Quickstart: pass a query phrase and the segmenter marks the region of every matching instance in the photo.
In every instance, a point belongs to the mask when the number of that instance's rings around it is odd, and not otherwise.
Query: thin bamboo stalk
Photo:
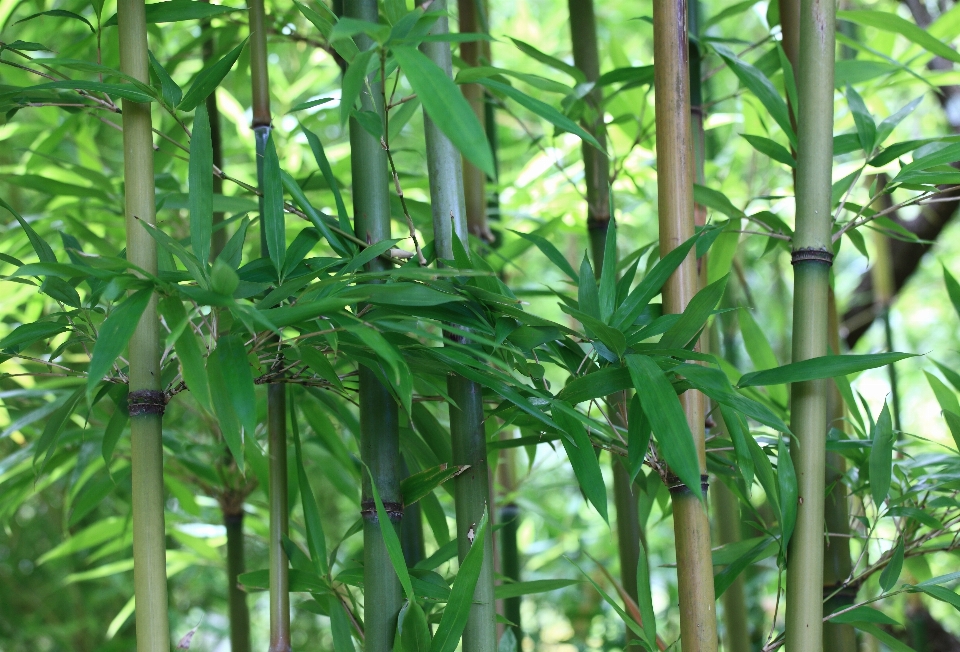
[[[459,375],[450,375],[447,381],[448,392],[454,403],[449,406],[453,464],[470,466],[454,480],[454,486],[459,558],[463,560],[473,543],[478,524],[490,503],[490,487],[481,386]],[[426,143],[433,218],[435,248],[440,259],[453,259],[453,233],[465,244],[470,213],[465,197],[467,166],[453,145],[425,114]],[[487,528],[482,565],[462,642],[463,652],[489,652],[497,648],[496,609],[494,594],[494,549],[492,528]],[[447,43],[425,43],[422,50],[447,74],[452,76],[452,56]],[[446,33],[449,29],[445,15],[434,25],[433,33]],[[481,207],[485,215],[485,201],[482,190],[484,177],[480,171]],[[438,10],[444,12],[445,0],[436,0]],[[461,30],[466,30],[461,12]]]
[[[359,376],[359,391],[361,438],[361,458],[369,470],[362,483],[361,503],[364,535],[365,645],[366,652],[388,652],[393,649],[398,614],[402,604],[401,587],[388,555],[377,516],[371,486],[371,476],[376,485],[393,527],[399,532],[403,509],[400,487],[399,417],[397,403],[372,370],[361,366]],[[380,142],[351,117],[349,125],[351,149],[352,189],[355,235],[365,242],[376,243],[391,237],[387,154]],[[362,110],[375,112],[383,119],[384,111],[382,83],[375,72],[368,79],[360,95]],[[344,16],[378,23],[377,0],[344,0]],[[381,271],[388,268],[387,260],[375,259],[366,266],[367,271]],[[373,44],[369,37],[358,35],[355,40],[362,50]]]
[[[817,0],[801,0],[799,35],[798,100],[798,159],[796,177],[796,229],[793,241],[794,281],[794,304],[792,360],[796,362],[825,355],[827,351],[827,301],[832,253],[831,230],[831,193],[835,44],[835,5]],[[822,649],[822,603],[825,452],[827,416],[827,380],[794,383],[791,388],[791,452],[797,476],[799,497],[795,530],[788,551],[786,622],[786,649],[796,652],[818,651]]]
[[[283,384],[269,384],[267,390],[268,453],[270,520],[269,547],[270,619],[270,652],[290,652],[289,565],[282,539],[288,532],[288,519],[286,425],[286,394]],[[260,214],[264,214],[264,156],[271,129],[270,88],[267,61],[267,21],[263,0],[248,0],[250,35],[250,64],[253,124],[255,141]],[[261,228],[260,237],[261,256],[268,256],[266,229]]]
[[[826,530],[829,534],[824,540],[823,596],[834,593],[838,585],[849,577],[852,569],[849,533],[849,513],[847,501],[847,487],[842,481],[846,466],[844,458],[839,453],[826,452],[826,480],[828,492],[825,497],[824,516]],[[848,624],[836,624],[831,621],[823,625],[823,649],[833,652],[857,652],[857,643],[853,626]],[[831,382],[827,399],[829,419],[828,427],[844,428],[844,405],[836,384]],[[835,297],[832,289],[828,296],[828,333],[831,348],[835,353],[839,353],[840,342],[839,327]],[[850,605],[856,597],[856,588],[842,590],[823,606],[827,613]]]
[[[661,257],[694,235],[694,206],[692,189],[693,145],[690,130],[690,93],[686,2],[682,0],[653,0],[656,112],[658,184],[658,209]],[[681,620],[681,638],[684,652],[714,652],[717,648],[717,627],[710,545],[710,529],[705,500],[699,495],[700,488],[680,487],[672,491]],[[664,313],[681,313],[696,293],[698,285],[698,273],[695,255],[693,251],[663,287]],[[680,396],[697,449],[702,475],[706,470],[703,396],[691,389]]]
[[[215,91],[206,98],[205,103],[209,118],[214,168],[223,171],[222,132],[219,109]],[[216,211],[213,215],[213,228],[210,259],[215,260],[226,244],[226,229],[217,227],[223,222],[224,214]],[[212,63],[215,52],[215,40],[211,34],[203,43],[202,52],[203,60],[205,65]],[[219,175],[213,175],[213,194],[222,194],[223,178]],[[201,30],[210,30],[210,19],[201,20]],[[232,652],[237,652],[235,647]],[[208,4],[209,0],[205,0]]]
[[[228,601],[230,622],[230,645],[231,652],[249,652],[251,648],[250,635],[249,610],[246,599],[246,592],[240,588],[237,579],[239,575],[245,572],[245,561],[243,524],[244,516],[242,506],[237,513],[224,514],[227,540],[226,546],[227,552]]]
[[[462,166],[463,182],[467,221],[469,233],[487,242],[492,242],[494,238],[487,223],[485,188],[485,173],[468,161],[463,159]],[[480,22],[476,4],[477,0],[458,0],[459,28],[462,33],[474,33],[480,31]],[[479,121],[484,125],[484,96],[482,87],[478,84],[462,84],[461,90],[473,109]],[[480,65],[481,46],[477,42],[471,41],[460,44],[460,56],[466,65],[471,67]]]
[[[164,399],[160,383],[160,338],[156,296],[154,293],[129,343],[129,388],[131,443],[133,540],[137,649],[143,652],[169,652],[164,512],[163,459],[161,436]],[[156,225],[151,105],[123,100],[122,124],[123,128],[126,236],[128,261],[151,274],[157,275],[156,242],[138,222]],[[118,0],[120,65],[124,73],[144,83],[149,83],[146,21],[144,0]]]
[[[521,510],[513,499],[517,487],[515,462],[515,448],[506,448],[501,451],[497,469],[499,481],[505,502],[501,506],[499,512],[499,520],[502,525],[500,531],[500,553],[501,571],[504,577],[514,582],[519,582],[521,577],[521,569],[518,540]],[[509,626],[513,633],[517,642],[517,650],[521,649],[523,637],[521,614],[521,597],[503,599],[503,616],[513,625]],[[501,438],[505,438],[505,433],[501,433]]]

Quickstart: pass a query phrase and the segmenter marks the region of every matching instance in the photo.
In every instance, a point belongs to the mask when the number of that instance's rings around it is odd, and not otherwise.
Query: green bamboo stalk
[[[501,506],[498,517],[501,524],[499,549],[501,571],[504,577],[514,582],[520,582],[521,572],[518,538],[521,510],[513,499],[517,488],[515,462],[515,448],[505,448],[501,450],[497,471],[505,502]],[[503,616],[513,625],[509,625],[517,642],[517,650],[521,649],[523,637],[521,614],[521,597],[503,599]],[[506,433],[501,433],[501,438],[506,437]]]
[[[468,469],[454,479],[454,486],[459,560],[463,560],[473,543],[475,533],[490,499],[490,487],[481,386],[459,375],[450,375],[448,379],[448,392],[453,401],[449,408],[453,464],[468,465]],[[439,259],[453,259],[453,234],[465,244],[470,214],[469,204],[465,201],[468,167],[452,144],[425,114],[425,132],[434,232],[435,248]],[[494,549],[492,528],[487,528],[481,570],[463,637],[462,648],[464,652],[491,652],[497,648],[495,599],[494,594]],[[425,54],[452,78],[452,56],[447,43],[426,43],[422,47]],[[446,17],[442,16],[433,29],[433,33],[446,33],[449,29]],[[481,208],[485,214],[485,201],[482,190],[484,177],[480,171]],[[437,11],[444,12],[446,5],[445,0],[435,0]],[[464,6],[461,2],[461,30],[466,30],[463,21]],[[473,2],[469,0],[470,10],[475,17]]]
[[[799,29],[798,104],[798,151],[796,175],[796,227],[793,243],[794,281],[794,303],[792,360],[796,362],[825,355],[827,351],[827,303],[832,255],[831,224],[831,194],[835,45],[835,6],[814,0],[801,0]],[[799,497],[795,530],[788,551],[786,622],[786,649],[797,652],[822,650],[822,598],[825,448],[827,418],[827,380],[794,383],[791,388],[791,452],[797,476]]]
[[[825,466],[826,480],[828,492],[825,497],[824,514],[825,527],[828,534],[824,542],[823,593],[825,597],[836,592],[838,585],[849,577],[852,569],[849,533],[850,535],[847,487],[842,481],[846,468],[845,459],[839,453],[827,452]],[[832,652],[857,652],[856,636],[852,625],[830,622],[823,624],[823,649]],[[827,401],[829,418],[828,427],[844,428],[844,406],[836,383],[829,383]],[[828,297],[828,335],[832,351],[839,354],[840,347],[839,324],[834,293],[831,288]],[[827,613],[851,605],[856,597],[856,587],[842,590],[825,603],[824,608]]]
[[[686,3],[682,0],[655,0],[653,5],[658,185],[658,211],[660,234],[660,255],[664,255],[694,235],[693,169],[693,146],[690,130],[690,93]],[[700,488],[679,487],[672,489],[681,625],[681,638],[684,652],[716,652],[718,644],[709,523],[705,501],[699,496]],[[664,313],[681,313],[698,290],[698,274],[695,253],[691,253],[670,278],[663,290]],[[680,396],[697,449],[702,475],[706,472],[703,396],[691,389]]]
[[[246,599],[246,592],[240,588],[237,579],[239,575],[245,572],[245,559],[243,525],[244,515],[241,503],[239,511],[232,513],[224,513],[224,522],[226,529],[228,596],[231,652],[249,652],[251,648],[250,635],[249,610]]]
[[[359,373],[359,391],[361,438],[361,459],[370,471],[364,475],[361,499],[364,541],[364,570],[365,604],[364,610],[365,646],[366,652],[389,652],[393,647],[398,615],[402,604],[401,587],[388,555],[377,516],[370,482],[374,480],[393,527],[399,531],[403,508],[400,486],[399,417],[397,403],[371,369],[361,366]],[[387,154],[379,142],[352,117],[349,124],[351,151],[352,189],[355,235],[371,245],[391,237]],[[382,83],[375,72],[366,81],[360,97],[362,110],[375,112],[383,119],[384,111]],[[344,0],[344,16],[378,23],[377,0]],[[378,258],[366,265],[368,272],[388,269],[389,262]],[[358,35],[355,40],[362,50],[374,45],[368,36]]]
[[[422,512],[420,502],[410,505],[406,505],[404,509],[403,518],[401,522],[400,541],[405,562],[408,567],[413,567],[426,556]],[[401,459],[401,473],[404,478],[409,477],[410,473],[405,460]]]
[[[285,386],[271,383],[267,388],[268,453],[270,520],[269,547],[270,620],[270,652],[290,652],[289,562],[283,547],[283,538],[288,532],[286,409]],[[250,38],[250,64],[253,124],[255,141],[260,213],[264,215],[264,157],[271,130],[270,89],[267,62],[267,21],[263,0],[248,0]],[[261,256],[267,257],[266,229],[261,227],[260,238]]]
[[[164,398],[160,383],[160,338],[156,295],[154,293],[129,343],[129,403],[131,438],[133,541],[137,648],[142,652],[169,652],[164,512],[163,455],[161,438]],[[150,105],[123,100],[122,122],[124,154],[125,210],[127,255],[129,261],[150,274],[157,275],[156,242],[139,222],[156,225],[152,126]],[[144,0],[118,0],[120,65],[124,73],[144,83],[149,83],[146,21]]]
[[[213,164],[216,169],[223,170],[222,138],[222,132],[219,109],[215,91],[206,98],[205,103],[209,119],[213,158]],[[214,212],[213,217],[213,228],[210,259],[215,260],[223,249],[227,242],[226,229],[218,227],[222,224],[224,216],[223,212]],[[211,34],[203,43],[202,55],[205,66],[213,62],[215,51],[215,40]],[[213,194],[222,194],[223,178],[218,175],[213,175]],[[201,23],[201,30],[205,31],[210,29],[210,19],[203,19]],[[235,646],[231,652],[237,652]],[[209,4],[209,0],[205,0]]]
[[[492,242],[494,238],[487,222],[484,172],[465,159],[462,163],[462,170],[466,216],[469,233],[487,242]],[[476,0],[458,0],[459,28],[462,33],[476,33],[481,29]],[[484,95],[482,87],[478,84],[462,84],[461,90],[473,109],[479,121],[484,125]],[[460,44],[460,56],[466,65],[471,67],[480,65],[481,46],[475,40]]]

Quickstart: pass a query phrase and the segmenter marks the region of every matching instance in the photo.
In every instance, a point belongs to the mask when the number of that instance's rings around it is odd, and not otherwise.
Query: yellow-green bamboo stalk
[[[796,227],[793,242],[794,283],[793,363],[827,354],[827,299],[832,258],[831,221],[831,202],[835,41],[835,5],[817,0],[801,0],[799,31],[798,100],[798,160],[796,174]],[[796,524],[788,553],[786,621],[786,648],[792,652],[817,652],[822,649],[822,600],[825,446],[827,418],[827,380],[794,383],[791,388],[791,453],[796,471],[799,495]]]
[[[141,652],[169,652],[164,514],[163,461],[161,435],[164,398],[160,383],[160,338],[156,296],[154,293],[129,343],[129,403],[131,439],[133,541],[137,648]],[[139,221],[155,226],[155,191],[151,106],[123,99],[122,125],[123,129],[125,208],[127,256],[131,263],[153,275],[157,274],[156,243]],[[120,66],[124,73],[144,83],[149,83],[146,21],[144,0],[119,0],[118,8]]]
[[[463,184],[467,221],[469,233],[487,242],[492,242],[494,238],[487,223],[485,188],[485,173],[464,158],[463,163]],[[461,33],[475,33],[480,31],[480,23],[476,4],[477,0],[458,0],[459,26]],[[484,99],[483,88],[478,84],[462,84],[461,89],[481,124],[485,122]],[[475,40],[460,44],[460,57],[467,66],[479,66],[481,47]]]
[[[693,146],[690,131],[690,93],[686,3],[682,0],[653,0],[658,187],[658,211],[660,234],[660,254],[663,256],[694,235],[693,169]],[[718,643],[709,522],[705,502],[700,495],[700,487],[679,487],[672,490],[681,622],[681,639],[684,652],[716,652]],[[691,253],[670,278],[663,290],[664,313],[681,313],[698,290],[698,273],[695,254]],[[680,396],[697,449],[702,474],[706,472],[703,396],[691,389]]]

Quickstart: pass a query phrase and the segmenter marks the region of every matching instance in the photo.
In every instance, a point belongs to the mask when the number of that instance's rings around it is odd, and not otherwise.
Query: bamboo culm
[[[129,389],[131,445],[133,541],[137,649],[141,652],[170,652],[165,545],[162,432],[163,396],[160,384],[160,338],[156,294],[153,294],[129,343]],[[124,155],[125,212],[128,260],[150,274],[157,275],[157,254],[155,241],[139,223],[156,224],[151,106],[124,99],[122,123]],[[149,83],[146,19],[144,0],[118,0],[120,65],[124,73],[144,83]]]
[[[468,469],[454,479],[454,487],[459,557],[462,562],[473,543],[476,529],[489,505],[490,488],[481,386],[458,375],[450,375],[447,384],[448,393],[454,402],[449,408],[453,464],[468,465]],[[438,259],[453,259],[454,235],[467,246],[469,206],[465,199],[465,173],[471,173],[454,147],[425,114],[425,132],[435,243]],[[494,559],[493,528],[487,528],[483,560],[462,642],[463,652],[489,652],[497,648],[496,609],[494,594]],[[448,75],[452,77],[452,57],[448,43],[423,43],[423,52]],[[433,33],[447,33],[449,28],[447,18],[443,15],[432,29]],[[479,191],[480,210],[485,213],[482,171],[476,170],[479,175]],[[444,11],[446,3],[439,0],[438,11]]]
[[[364,473],[361,497],[364,544],[364,647],[367,652],[389,652],[393,647],[402,600],[401,586],[389,558],[381,531],[381,527],[394,527],[399,533],[403,510],[400,487],[399,416],[397,403],[372,369],[361,366],[359,372],[360,446],[361,458],[370,473]],[[355,235],[365,242],[374,244],[390,237],[390,214],[387,154],[378,139],[372,136],[352,117],[349,124],[351,151],[352,189]],[[375,112],[383,120],[384,112],[382,84],[373,73],[360,94],[361,110]],[[377,0],[344,0],[344,16],[378,23]],[[371,478],[375,482],[391,522],[387,524],[379,522],[371,489]],[[367,265],[367,271],[387,270],[388,262],[376,258]],[[369,37],[358,35],[355,40],[362,51],[373,45]]]
[[[694,235],[693,169],[693,147],[690,131],[690,94],[686,3],[682,0],[653,0],[655,74],[656,144],[658,175],[658,209],[661,257]],[[718,643],[709,524],[705,500],[699,495],[700,488],[683,487],[672,492],[677,556],[682,648],[684,652],[716,652]],[[699,271],[692,252],[670,278],[663,290],[664,313],[681,313],[697,292]],[[688,389],[680,397],[697,450],[702,475],[706,470],[703,396],[699,393]]]
[[[466,216],[469,233],[487,242],[492,242],[494,238],[487,222],[485,190],[486,177],[483,171],[468,161],[462,160],[462,171]],[[475,33],[481,31],[477,7],[478,0],[458,0],[459,30],[464,33]],[[484,95],[482,87],[478,84],[462,84],[461,90],[473,109],[479,121],[484,125]],[[467,65],[472,67],[480,65],[481,46],[475,41],[468,41],[460,44],[460,57]]]
[[[267,386],[267,413],[270,520],[269,547],[270,621],[270,652],[290,652],[289,563],[283,547],[283,538],[288,532],[286,406],[285,387],[281,384],[272,384]],[[270,90],[267,64],[266,15],[263,0],[249,0],[248,5],[250,32],[250,64],[253,122],[256,153],[258,187],[262,190],[259,199],[260,215],[264,214],[264,157],[271,130]],[[260,240],[261,256],[268,256],[266,229],[261,229]]]
[[[794,289],[792,361],[797,362],[827,354],[828,295],[832,257],[831,204],[835,39],[835,5],[821,0],[801,0],[799,25],[798,96],[798,144],[796,195],[796,229],[793,241]],[[796,526],[789,546],[787,562],[786,648],[792,652],[819,652],[822,648],[822,598],[825,453],[828,380],[793,383],[791,390],[791,453],[796,471],[799,495]]]
[[[243,523],[244,516],[242,508],[238,513],[224,514],[227,540],[226,546],[227,550],[228,604],[229,610],[230,638],[231,652],[247,652],[251,651],[250,633],[249,610],[246,599],[247,593],[239,587],[237,579],[239,575],[245,572],[245,561]]]

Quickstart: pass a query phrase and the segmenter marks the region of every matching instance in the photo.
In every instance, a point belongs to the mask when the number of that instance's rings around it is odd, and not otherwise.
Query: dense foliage
[[[338,16],[342,8],[308,0],[267,5],[272,130],[258,162],[251,125],[251,49],[245,7],[180,0],[147,4],[150,85],[121,73],[115,2],[0,0],[0,107],[3,111],[0,388],[0,650],[123,650],[135,645],[127,343],[156,295],[161,325],[166,555],[172,639],[194,649],[228,649],[227,522],[241,513],[253,646],[267,647],[269,496],[266,386],[282,386],[287,405],[289,534],[282,542],[290,567],[293,648],[350,651],[363,644],[364,588],[360,488],[371,471],[360,461],[359,376],[370,371],[398,405],[404,525],[382,535],[405,595],[399,635],[402,647],[453,652],[463,631],[487,543],[513,531],[521,554],[520,579],[498,566],[497,600],[523,596],[521,642],[501,626],[503,651],[573,644],[579,649],[671,646],[680,633],[670,490],[701,485],[697,452],[679,395],[705,395],[711,512],[732,500],[736,536],[712,541],[717,599],[738,581],[754,650],[783,644],[783,586],[799,499],[791,450],[789,384],[826,378],[836,393],[828,426],[828,487],[850,511],[839,534],[828,522],[827,541],[849,541],[845,572],[824,582],[825,614],[894,649],[926,649],[909,624],[931,618],[957,637],[960,458],[960,360],[955,351],[960,295],[951,226],[924,231],[933,211],[958,200],[960,144],[952,134],[960,11],[881,5],[839,11],[833,169],[833,338],[877,325],[818,359],[790,364],[790,276],[798,94],[775,3],[696,4],[690,30],[703,94],[702,174],[693,192],[702,221],[694,236],[661,257],[658,245],[652,39],[649,5],[608,4],[597,8],[602,75],[592,83],[571,63],[567,9],[558,3],[489,3],[475,32],[438,34],[436,8],[384,0],[378,24]],[[488,223],[442,256],[434,239],[423,113],[487,179]],[[447,378],[457,376],[481,386],[492,491],[469,552],[458,564],[453,481],[469,468],[453,463]],[[157,274],[129,263],[125,247],[122,100],[152,105],[157,226],[144,225],[158,248]],[[349,123],[373,136],[387,153],[394,238],[375,241],[354,234]],[[622,460],[634,489],[641,542],[636,596],[622,587],[609,459]],[[583,143],[608,153],[614,227],[601,243],[602,271],[585,229]],[[692,254],[702,266],[703,286],[681,314],[666,314],[659,296],[670,275]],[[418,49],[426,43],[453,44],[454,79]],[[933,251],[904,275],[891,251],[930,245]],[[384,117],[359,102],[372,80],[383,81]],[[491,120],[477,116],[459,87],[480,86]],[[375,511],[381,523],[395,504],[381,500],[374,477]],[[503,524],[501,506],[518,507],[519,528]],[[455,56],[480,43],[480,66]],[[722,634],[734,616],[728,600],[719,611]]]

